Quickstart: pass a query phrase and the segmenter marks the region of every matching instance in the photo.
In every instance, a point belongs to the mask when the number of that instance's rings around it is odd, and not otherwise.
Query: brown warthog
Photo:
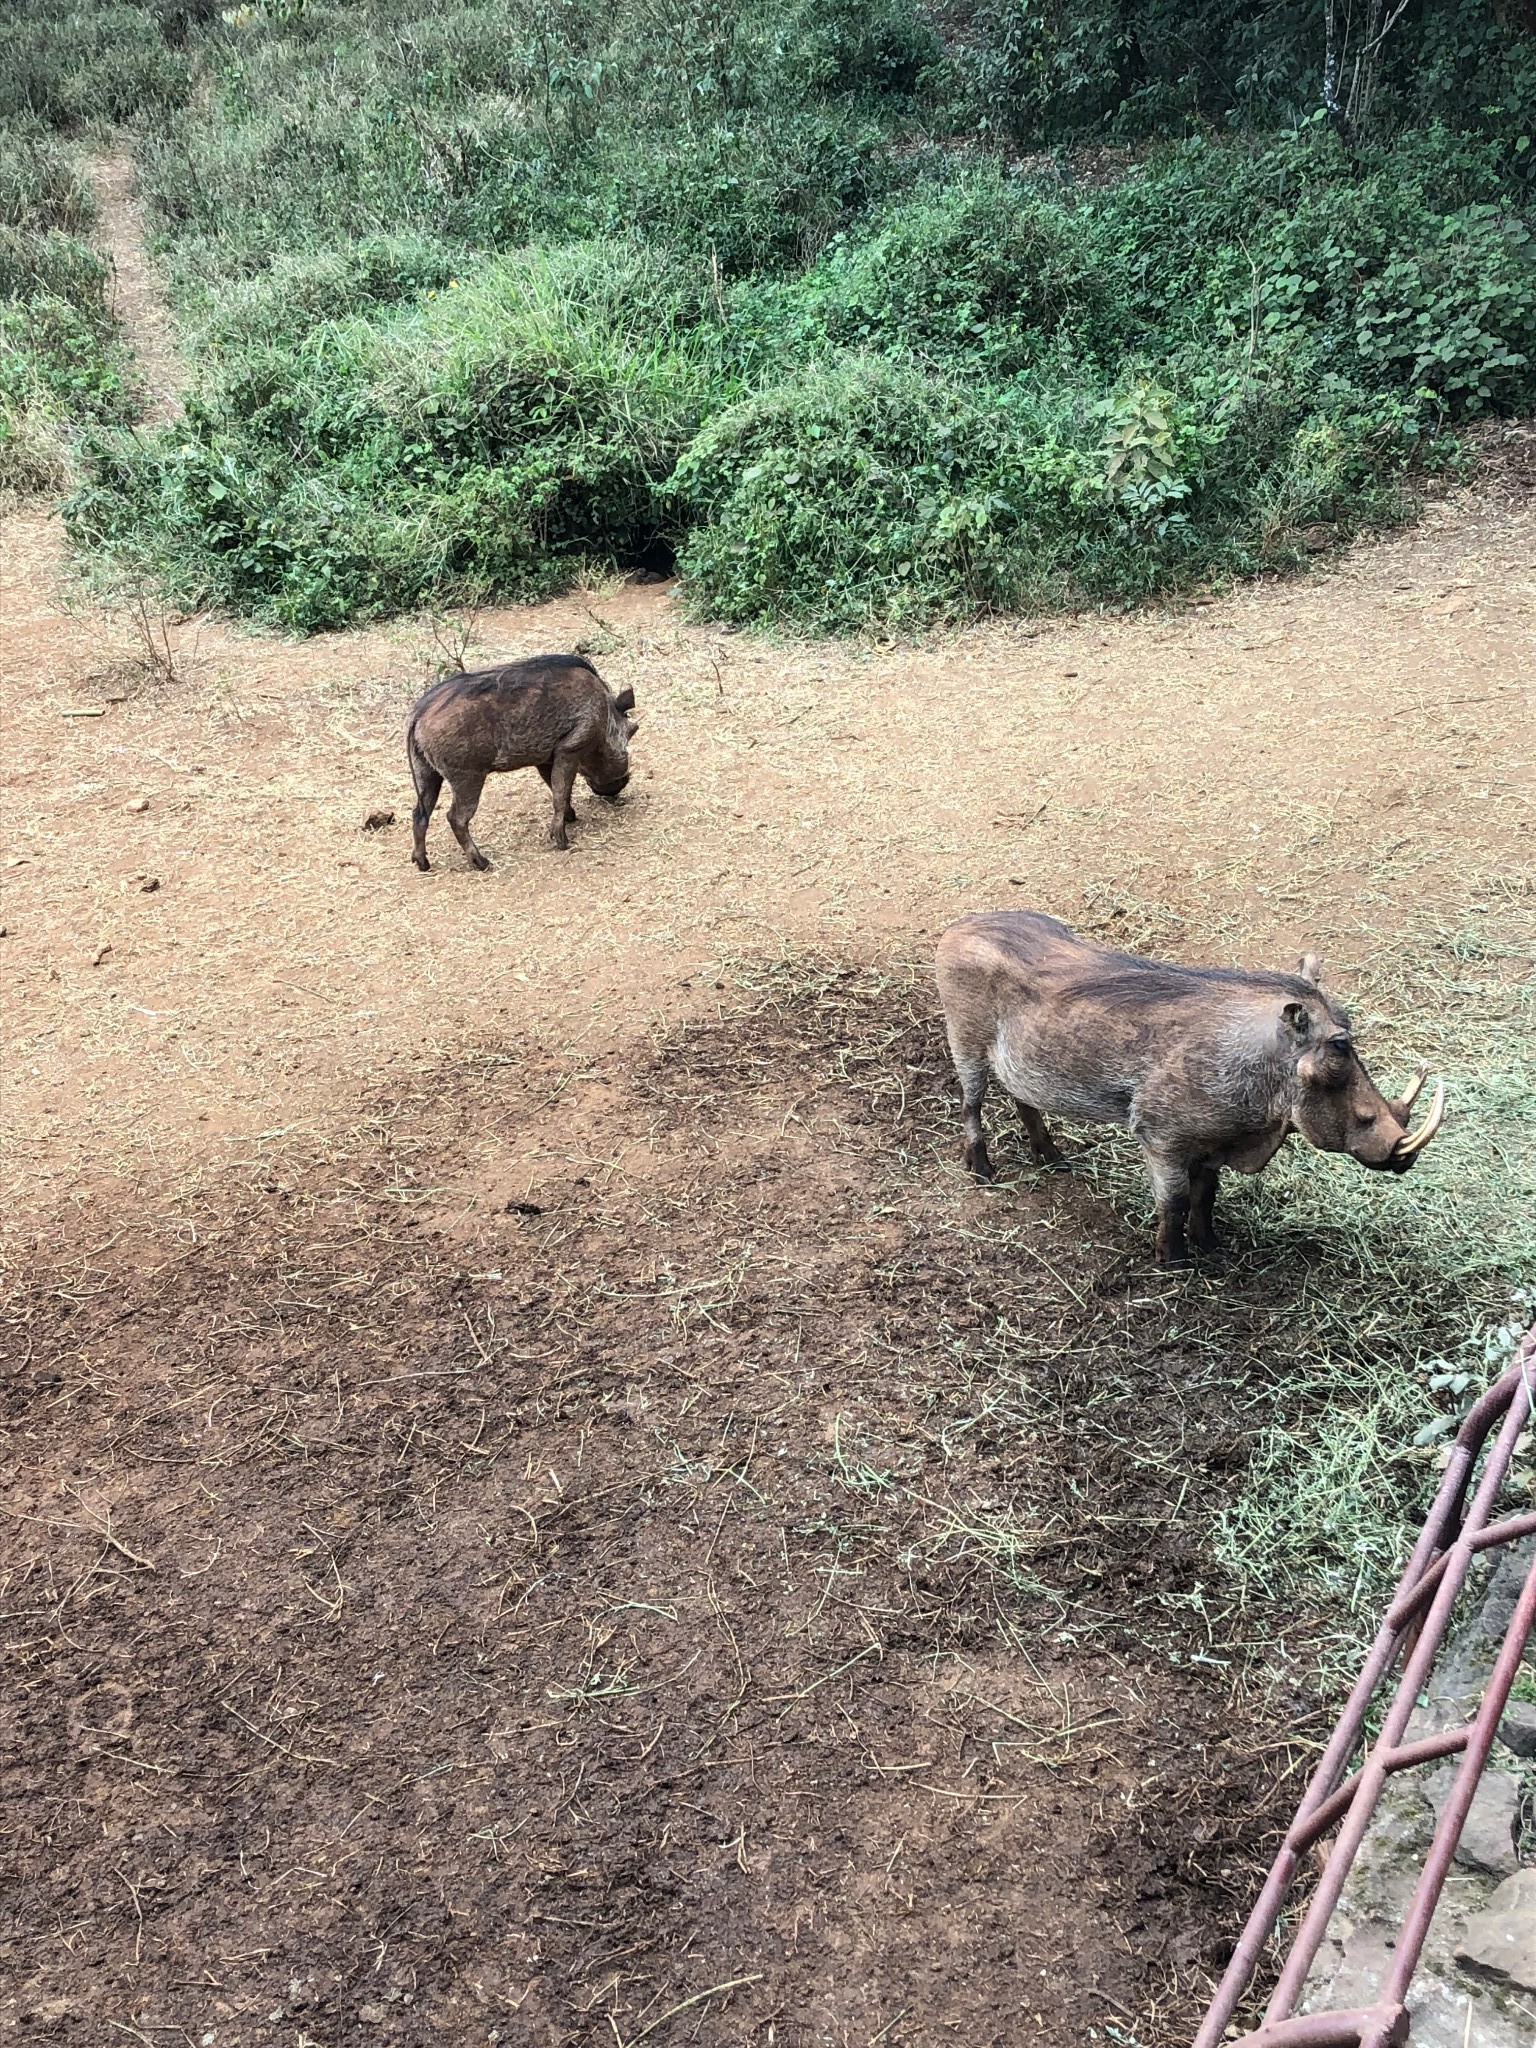
[[[578,772],[597,796],[615,802],[629,781],[629,742],[637,729],[631,688],[614,695],[589,661],[576,654],[532,657],[481,672],[453,674],[432,685],[414,704],[406,730],[407,756],[417,796],[413,817],[415,866],[427,871],[426,833],[445,778],[454,791],[447,820],[473,867],[484,870],[490,865],[469,831],[487,775],[534,766],[550,788],[554,808],[549,837],[559,850],[568,849],[567,825],[577,817],[570,798]]]
[[[1423,1075],[1394,1101],[1379,1093],[1356,1053],[1346,1015],[1320,988],[1321,962],[1308,954],[1298,975],[1169,965],[1096,946],[1042,913],[1000,912],[968,916],[948,927],[938,943],[936,968],[949,1042],[964,1094],[966,1165],[981,1178],[992,1178],[980,1110],[991,1073],[1017,1102],[1035,1159],[1052,1165],[1061,1159],[1041,1113],[1121,1124],[1139,1139],[1157,1202],[1156,1257],[1165,1264],[1184,1260],[1187,1236],[1201,1250],[1216,1249],[1213,1210],[1220,1169],[1259,1173],[1294,1129],[1322,1150],[1347,1152],[1367,1168],[1403,1172],[1434,1137],[1444,1113],[1443,1081],[1424,1125],[1410,1137],[1406,1123]]]

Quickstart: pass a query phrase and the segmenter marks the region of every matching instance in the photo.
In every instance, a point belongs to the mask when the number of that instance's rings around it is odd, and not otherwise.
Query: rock
[[[370,812],[364,820],[361,829],[365,832],[373,832],[386,828],[395,822],[395,812],[391,810],[375,810]]]
[[[1510,1701],[1507,1705],[1498,1730],[1499,1739],[1518,1756],[1529,1759],[1536,1756],[1536,1704],[1528,1701]]]
[[[367,2026],[374,2026],[381,2025],[386,2017],[384,2010],[379,2006],[369,2004],[359,2008],[357,2014],[358,2021]]]
[[[146,876],[138,883],[141,893],[153,893],[159,890],[161,885],[158,877],[152,876]]]
[[[1480,1872],[1499,1880],[1512,1875],[1519,1866],[1514,1846],[1514,1832],[1519,1796],[1518,1782],[1509,1772],[1490,1765],[1484,1772],[1476,1791],[1454,1857],[1460,1868]],[[1441,1766],[1421,1787],[1432,1808],[1434,1825],[1438,1828],[1454,1785],[1458,1765]]]
[[[149,808],[149,799],[142,797],[138,797],[127,802],[124,807],[127,812],[137,814],[146,812]]]
[[[1536,1868],[1517,1872],[1498,1886],[1484,1910],[1469,1917],[1456,1953],[1457,1960],[1468,1967],[1506,1981],[1528,1991],[1536,1991]]]
[[[1519,1868],[1513,1841],[1518,1799],[1518,1782],[1507,1773],[1490,1767],[1484,1771],[1463,1828],[1455,1859],[1461,1867],[1484,1872],[1498,1879],[1509,1877]],[[1443,1813],[1455,1774],[1447,1769],[1428,1788],[1438,1816]]]

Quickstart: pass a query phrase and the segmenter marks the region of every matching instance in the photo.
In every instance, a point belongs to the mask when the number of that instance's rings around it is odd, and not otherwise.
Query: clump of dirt
[[[746,1006],[674,1031],[627,1071],[575,1068],[514,1039],[389,1076],[373,1118],[327,1152],[273,1154],[34,1258],[15,1305],[26,1357],[9,1385],[7,2022],[26,2041],[205,2039],[221,2048],[361,2042],[667,2043],[1169,2042],[1187,2034],[1291,1785],[1269,1713],[1294,1728],[1301,1701],[1249,1696],[1227,1637],[1263,1638],[1259,1617],[1225,1615],[1201,1502],[1243,1458],[1239,1407],[1289,1309],[1257,1274],[1215,1289],[1127,1264],[1124,1225],[1071,1179],[976,1192],[961,1180],[929,994],[909,975],[822,968],[780,973]]]

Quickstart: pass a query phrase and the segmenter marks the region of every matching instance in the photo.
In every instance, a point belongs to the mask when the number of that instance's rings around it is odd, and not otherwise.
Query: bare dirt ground
[[[1182,614],[996,625],[917,647],[776,646],[683,623],[670,590],[632,587],[478,618],[471,659],[587,642],[640,703],[635,782],[616,811],[584,800],[569,855],[545,851],[546,791],[531,775],[492,785],[475,829],[495,868],[471,875],[439,822],[431,875],[411,869],[402,715],[441,657],[427,622],[290,644],[205,620],[175,627],[179,679],[146,677],[130,627],[73,597],[55,518],[18,514],[3,530],[6,1229],[15,1320],[4,1461],[7,1859],[0,2025],[17,2041],[327,2048],[346,2043],[753,2043],[758,2048],[1174,2042],[1188,2027],[1307,1751],[1307,1692],[1251,1691],[1246,1658],[1275,1620],[1231,1607],[1190,1506],[1243,1463],[1249,1406],[1276,1380],[1304,1273],[1261,1247],[1224,1276],[1155,1277],[1144,1228],[1086,1174],[967,1188],[924,961],[935,933],[963,909],[1014,902],[1183,957],[1271,963],[1318,946],[1343,992],[1382,986],[1395,949],[1531,897],[1535,516],[1518,437],[1487,483],[1305,583],[1256,587]]]

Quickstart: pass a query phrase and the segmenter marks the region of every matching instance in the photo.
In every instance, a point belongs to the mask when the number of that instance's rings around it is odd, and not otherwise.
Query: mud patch
[[[9,1382],[6,2018],[19,2039],[99,2045],[107,2020],[130,2038],[333,2048],[336,2043],[861,2043],[1171,2041],[1187,2032],[1290,1786],[1230,1644],[1262,1619],[1227,1615],[1193,1498],[1241,1457],[1242,1414],[1290,1308],[1261,1275],[1169,1280],[1130,1260],[1125,1222],[1073,1179],[965,1186],[927,992],[911,979],[827,971],[667,1038],[634,1071],[576,1070],[515,1041],[393,1079],[372,1120],[328,1152],[257,1159],[159,1216],[113,1217],[80,1246],[36,1252],[16,1306],[26,1357]]]

